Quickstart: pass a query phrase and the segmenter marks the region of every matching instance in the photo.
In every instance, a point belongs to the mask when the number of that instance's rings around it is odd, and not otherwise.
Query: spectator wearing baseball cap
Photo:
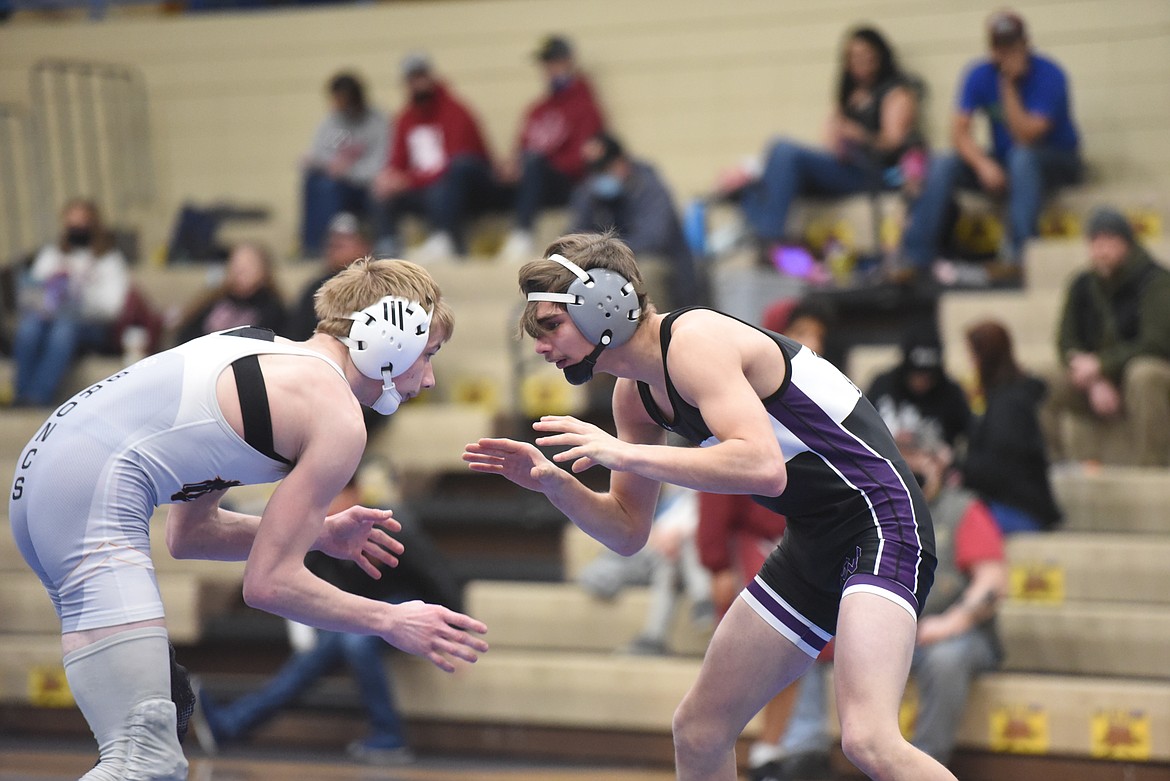
[[[971,414],[965,393],[959,384],[945,373],[942,345],[934,331],[919,325],[908,329],[902,339],[900,363],[874,378],[866,395],[891,429],[915,425],[932,428],[941,439],[953,448],[970,426]]]
[[[295,305],[289,312],[280,335],[298,341],[307,340],[314,333],[318,320],[314,306],[315,294],[321,285],[355,260],[370,254],[371,248],[360,221],[353,213],[343,212],[334,216],[329,225],[325,242],[324,268],[320,276],[310,281],[302,290]]]
[[[604,119],[590,82],[578,69],[572,44],[562,35],[549,35],[542,40],[533,55],[542,71],[546,88],[544,94],[529,106],[522,121],[513,154],[499,172],[499,181],[515,187],[513,227],[500,253],[501,259],[511,262],[523,262],[533,259],[534,246],[533,225],[541,209],[566,205],[573,187],[586,175],[586,165],[581,153],[582,143],[604,129]]]
[[[1023,18],[1007,9],[994,12],[987,21],[988,56],[972,65],[964,77],[953,115],[951,135],[955,153],[932,158],[922,194],[911,207],[907,227],[902,239],[901,256],[921,273],[928,272],[936,259],[948,208],[955,188],[976,189],[1007,200],[1006,238],[997,269],[1002,277],[1020,279],[1024,245],[1035,233],[1044,195],[1052,189],[1079,182],[1082,172],[1079,136],[1073,119],[1068,78],[1059,64],[1034,50]],[[983,114],[990,125],[992,148],[984,150],[974,138],[974,115]]]
[[[1170,272],[1154,260],[1142,246],[1125,216],[1113,208],[1099,208],[1090,216],[1086,228],[1090,267],[1075,277],[1069,287],[1059,325],[1057,346],[1061,369],[1050,381],[1050,393],[1044,412],[1045,427],[1055,458],[1096,458],[1101,454],[1077,452],[1072,443],[1064,442],[1062,419],[1068,415],[1124,423],[1130,456],[1137,465],[1164,466],[1170,463]]]
[[[400,71],[408,94],[407,103],[398,114],[386,164],[372,183],[375,248],[380,255],[401,256],[403,249],[398,233],[400,218],[406,213],[420,214],[428,222],[429,236],[411,257],[422,264],[465,254],[464,230],[469,214],[493,206],[498,199],[498,189],[493,178],[489,152],[477,119],[436,74],[429,55],[414,51],[401,60]]]

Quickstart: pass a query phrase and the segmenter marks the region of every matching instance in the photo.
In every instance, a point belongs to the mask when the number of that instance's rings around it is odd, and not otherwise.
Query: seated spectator
[[[257,242],[243,242],[233,247],[226,266],[222,283],[192,306],[177,328],[176,343],[181,344],[203,335],[241,326],[248,325],[279,331],[285,323],[285,307],[274,278],[273,259],[269,251]]]
[[[638,257],[644,275],[653,279],[653,266],[662,266],[667,279],[664,290],[651,288],[651,298],[662,306],[663,310],[698,303],[702,297],[695,262],[685,238],[670,190],[651,163],[629,157],[619,140],[607,133],[600,133],[585,142],[581,152],[592,174],[574,190],[571,197],[568,233],[594,233],[614,230]]]
[[[15,403],[19,405],[49,405],[55,400],[62,381],[80,352],[88,350],[117,354],[121,351],[114,332],[116,322],[122,314],[131,288],[130,272],[125,257],[115,246],[112,234],[104,227],[97,205],[90,200],[76,199],[66,204],[61,215],[62,227],[57,241],[44,247],[36,256],[22,284],[17,328],[13,337],[13,351],[16,373]]]
[[[919,89],[900,69],[889,43],[878,30],[861,26],[848,34],[842,52],[842,63],[833,112],[828,124],[827,149],[815,149],[787,140],[776,141],[767,152],[758,180],[752,182],[749,172],[726,173],[718,186],[738,199],[751,232],[762,242],[770,257],[773,246],[791,237],[786,232],[787,219],[793,200],[802,195],[841,196],[914,185],[923,166],[924,149],[919,129]]]
[[[1091,268],[1079,274],[1069,286],[1058,331],[1058,347],[1062,370],[1051,379],[1045,419],[1049,442],[1056,458],[1068,457],[1060,432],[1059,418],[1065,413],[1105,420],[1126,420],[1134,464],[1146,466],[1170,465],[1170,275],[1137,241],[1124,215],[1105,207],[1092,214],[1087,226]]]
[[[335,214],[345,211],[365,218],[369,210],[369,188],[384,163],[388,143],[389,125],[385,115],[367,104],[364,85],[354,73],[340,73],[330,80],[328,87],[331,110],[318,127],[305,160],[301,251],[305,257],[320,257],[327,227]]]
[[[375,179],[372,187],[376,202],[374,207],[375,247],[380,256],[402,257],[402,245],[398,234],[400,217],[406,213],[421,214],[428,223],[430,234],[413,258],[421,262],[442,260],[466,253],[464,231],[466,218],[471,211],[488,207],[498,198],[498,187],[494,181],[488,150],[476,118],[434,73],[430,58],[416,53],[404,58],[402,72],[409,95],[408,102],[398,115],[386,165]]]
[[[222,745],[241,741],[344,661],[350,670],[369,723],[369,735],[347,745],[347,753],[355,759],[380,764],[403,764],[413,761],[402,719],[396,707],[383,652],[387,645],[377,636],[319,631],[290,622],[290,637],[297,638],[306,630],[312,640],[303,644],[294,641],[294,653],[263,688],[227,704],[218,703],[201,690],[199,697],[202,717],[195,720],[196,736],[204,749],[214,754]],[[461,610],[462,597],[459,585],[451,578],[449,567],[428,536],[418,526],[406,506],[395,507],[395,517],[403,528],[393,536],[406,547],[398,567],[383,570],[381,579],[373,579],[353,562],[337,560],[313,551],[306,556],[306,566],[318,577],[344,590],[363,597],[396,603],[419,599]],[[359,479],[355,477],[326,511],[332,513],[362,502]]]
[[[539,211],[545,207],[566,205],[572,189],[586,174],[586,165],[580,149],[586,140],[603,130],[604,121],[588,79],[578,71],[572,46],[566,38],[554,35],[545,39],[536,54],[544,74],[548,92],[529,107],[521,127],[515,153],[500,173],[501,183],[516,186],[514,206],[515,214],[514,227],[500,252],[500,259],[510,262],[525,262],[532,259],[535,249],[532,229]]]
[[[918,425],[933,427],[948,446],[955,447],[960,436],[965,435],[970,425],[971,414],[965,391],[944,371],[943,348],[932,328],[915,327],[906,332],[901,346],[902,360],[898,365],[877,376],[866,393],[867,397],[891,428]]]
[[[1023,19],[1012,11],[998,11],[987,22],[990,57],[974,64],[964,77],[952,122],[954,154],[932,157],[921,197],[913,203],[902,240],[901,255],[920,276],[926,276],[938,255],[946,217],[955,188],[977,188],[995,197],[1007,196],[1008,225],[1006,246],[1002,248],[1000,262],[988,270],[991,281],[1020,279],[1023,246],[1035,233],[1044,195],[1055,187],[1076,183],[1081,175],[1078,133],[1073,122],[1068,81],[1063,69],[1053,60],[1033,51]],[[990,123],[992,148],[987,152],[977,144],[973,119],[981,111]]]
[[[1049,478],[1049,465],[1038,417],[1038,409],[1046,390],[1042,381],[1023,372],[1015,362],[1010,334],[996,321],[985,321],[968,328],[966,339],[974,363],[985,408],[983,414],[974,419],[969,433],[966,457],[962,470],[964,483],[988,506],[1003,533],[1049,529],[1059,522],[1061,513],[1055,502]]]
[[[713,624],[714,613],[711,600],[711,582],[708,572],[700,565],[695,537],[698,521],[698,493],[674,486],[663,492],[647,544],[633,556],[625,557],[606,549],[580,573],[579,582],[591,594],[602,599],[612,599],[627,586],[650,586],[650,598],[646,616],[639,634],[620,652],[640,655],[665,655],[671,653],[668,640],[680,596],[686,595],[691,601],[691,621],[701,626]]]
[[[295,341],[307,340],[314,332],[318,321],[314,306],[316,293],[322,284],[355,260],[369,255],[371,250],[369,243],[356,216],[346,211],[334,216],[330,222],[326,237],[324,270],[322,274],[305,285],[296,304],[289,312],[281,334]]]

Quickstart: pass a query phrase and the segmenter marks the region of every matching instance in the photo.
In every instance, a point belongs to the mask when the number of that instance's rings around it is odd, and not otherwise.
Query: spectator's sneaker
[[[431,234],[419,245],[411,250],[407,259],[424,266],[444,263],[456,259],[457,253],[453,239],[449,233],[438,231]]]
[[[403,745],[393,747],[381,746],[369,741],[356,741],[349,744],[346,749],[346,753],[354,760],[368,764],[395,766],[405,765],[413,763],[416,759],[412,751],[407,746]]]
[[[618,651],[621,653],[630,655],[649,656],[664,656],[670,654],[664,642],[651,638],[641,636],[636,638],[628,644]]]
[[[497,255],[497,261],[508,264],[519,265],[527,262],[536,259],[534,240],[531,232],[517,229],[510,232]]]
[[[217,732],[212,725],[215,709],[204,689],[199,676],[190,676],[190,682],[195,698],[195,706],[190,719],[190,727],[201,750],[209,756],[218,755],[221,742]]]

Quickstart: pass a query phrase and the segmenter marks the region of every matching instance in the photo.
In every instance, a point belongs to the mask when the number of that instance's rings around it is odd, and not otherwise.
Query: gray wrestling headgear
[[[620,346],[629,340],[636,330],[641,313],[634,285],[617,272],[603,268],[593,268],[587,272],[561,255],[553,254],[547,258],[561,265],[577,276],[565,293],[533,292],[527,294],[528,302],[542,301],[565,304],[571,320],[586,339],[595,346],[594,351],[582,361],[564,368],[566,378],[571,384],[580,385],[590,380],[597,360],[604,348]]]
[[[350,356],[357,369],[367,378],[383,380],[383,393],[370,407],[382,415],[394,414],[402,399],[392,380],[408,370],[423,353],[428,342],[432,314],[417,302],[398,296],[387,296],[349,317],[353,322],[348,337],[338,337],[349,348]]]

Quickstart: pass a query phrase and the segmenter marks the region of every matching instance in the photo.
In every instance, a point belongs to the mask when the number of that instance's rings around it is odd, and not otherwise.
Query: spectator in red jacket
[[[573,186],[585,176],[587,166],[581,151],[584,142],[604,129],[604,120],[589,81],[578,71],[572,46],[563,36],[551,35],[544,40],[534,56],[541,64],[548,90],[545,95],[530,105],[521,126],[514,156],[500,172],[501,182],[516,186],[514,227],[499,256],[503,259],[520,263],[531,260],[534,249],[532,226],[541,207],[566,205]]]
[[[399,219],[403,213],[419,213],[429,222],[430,235],[419,249],[415,259],[423,262],[464,254],[463,229],[467,212],[489,206],[496,194],[488,151],[476,118],[435,75],[429,57],[416,52],[403,59],[402,70],[409,96],[408,103],[398,115],[386,165],[374,180],[376,250],[380,255],[398,256],[402,250],[397,236]]]

